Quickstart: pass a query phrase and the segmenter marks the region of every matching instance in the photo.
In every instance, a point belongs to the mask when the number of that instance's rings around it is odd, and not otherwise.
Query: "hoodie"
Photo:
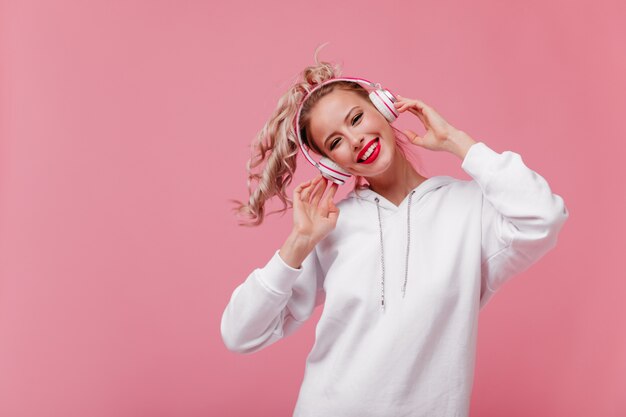
[[[335,229],[320,241],[297,270],[281,260],[278,249],[265,266],[252,271],[245,281],[235,288],[222,316],[221,334],[226,347],[233,352],[250,353],[260,350],[295,332],[312,314],[316,306],[324,305],[315,333],[315,342],[306,360],[304,376],[294,411],[293,417],[335,416],[350,417],[410,416],[449,417],[468,416],[473,381],[478,318],[479,312],[507,280],[531,266],[556,245],[558,235],[569,214],[562,198],[553,193],[544,178],[526,166],[519,154],[509,151],[497,153],[481,141],[471,146],[462,162],[461,168],[473,178],[469,181],[443,175],[426,178],[397,206],[369,188],[353,191],[337,204],[340,213]]]

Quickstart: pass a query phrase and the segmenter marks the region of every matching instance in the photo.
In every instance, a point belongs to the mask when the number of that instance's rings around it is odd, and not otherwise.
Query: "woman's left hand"
[[[403,130],[413,144],[426,148],[433,151],[449,151],[451,147],[450,141],[451,135],[460,131],[451,125],[431,107],[419,100],[406,98],[396,94],[397,101],[394,104],[398,112],[409,111],[414,114],[420,119],[426,130],[425,136],[420,136],[410,130]]]

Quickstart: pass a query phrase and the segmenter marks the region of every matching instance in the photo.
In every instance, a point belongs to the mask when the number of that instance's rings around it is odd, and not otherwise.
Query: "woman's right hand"
[[[280,250],[280,256],[287,264],[294,268],[299,268],[302,262],[314,248],[316,244],[326,236],[335,227],[340,210],[334,205],[333,198],[339,185],[333,183],[326,192],[328,180],[320,176],[298,185],[293,192],[293,212],[294,222],[292,231]]]
[[[321,175],[319,175],[313,179],[298,185],[293,192],[293,232],[301,237],[309,237],[313,246],[325,237],[328,233],[334,229],[339,215],[339,210],[333,202],[333,198],[338,188],[338,184],[332,183]]]

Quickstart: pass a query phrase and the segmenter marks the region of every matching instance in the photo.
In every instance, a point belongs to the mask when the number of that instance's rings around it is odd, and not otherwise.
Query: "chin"
[[[366,167],[361,173],[355,174],[365,177],[375,177],[383,174],[391,167],[393,159],[392,155],[389,155],[388,153],[381,150],[381,152],[377,159]]]

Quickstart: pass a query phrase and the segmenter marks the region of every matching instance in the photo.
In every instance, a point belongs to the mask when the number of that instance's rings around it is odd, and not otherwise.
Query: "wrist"
[[[293,230],[288,237],[281,248],[279,254],[285,263],[296,269],[300,268],[302,262],[313,249],[315,245],[310,236],[305,235]]]
[[[295,229],[293,229],[288,236],[287,241],[292,247],[299,249],[304,249],[311,248],[315,246],[313,239],[309,234],[301,232]]]
[[[460,130],[455,129],[449,134],[448,139],[448,150],[452,153],[457,156],[462,160],[464,160],[469,148],[477,142],[473,139],[466,133]]]

